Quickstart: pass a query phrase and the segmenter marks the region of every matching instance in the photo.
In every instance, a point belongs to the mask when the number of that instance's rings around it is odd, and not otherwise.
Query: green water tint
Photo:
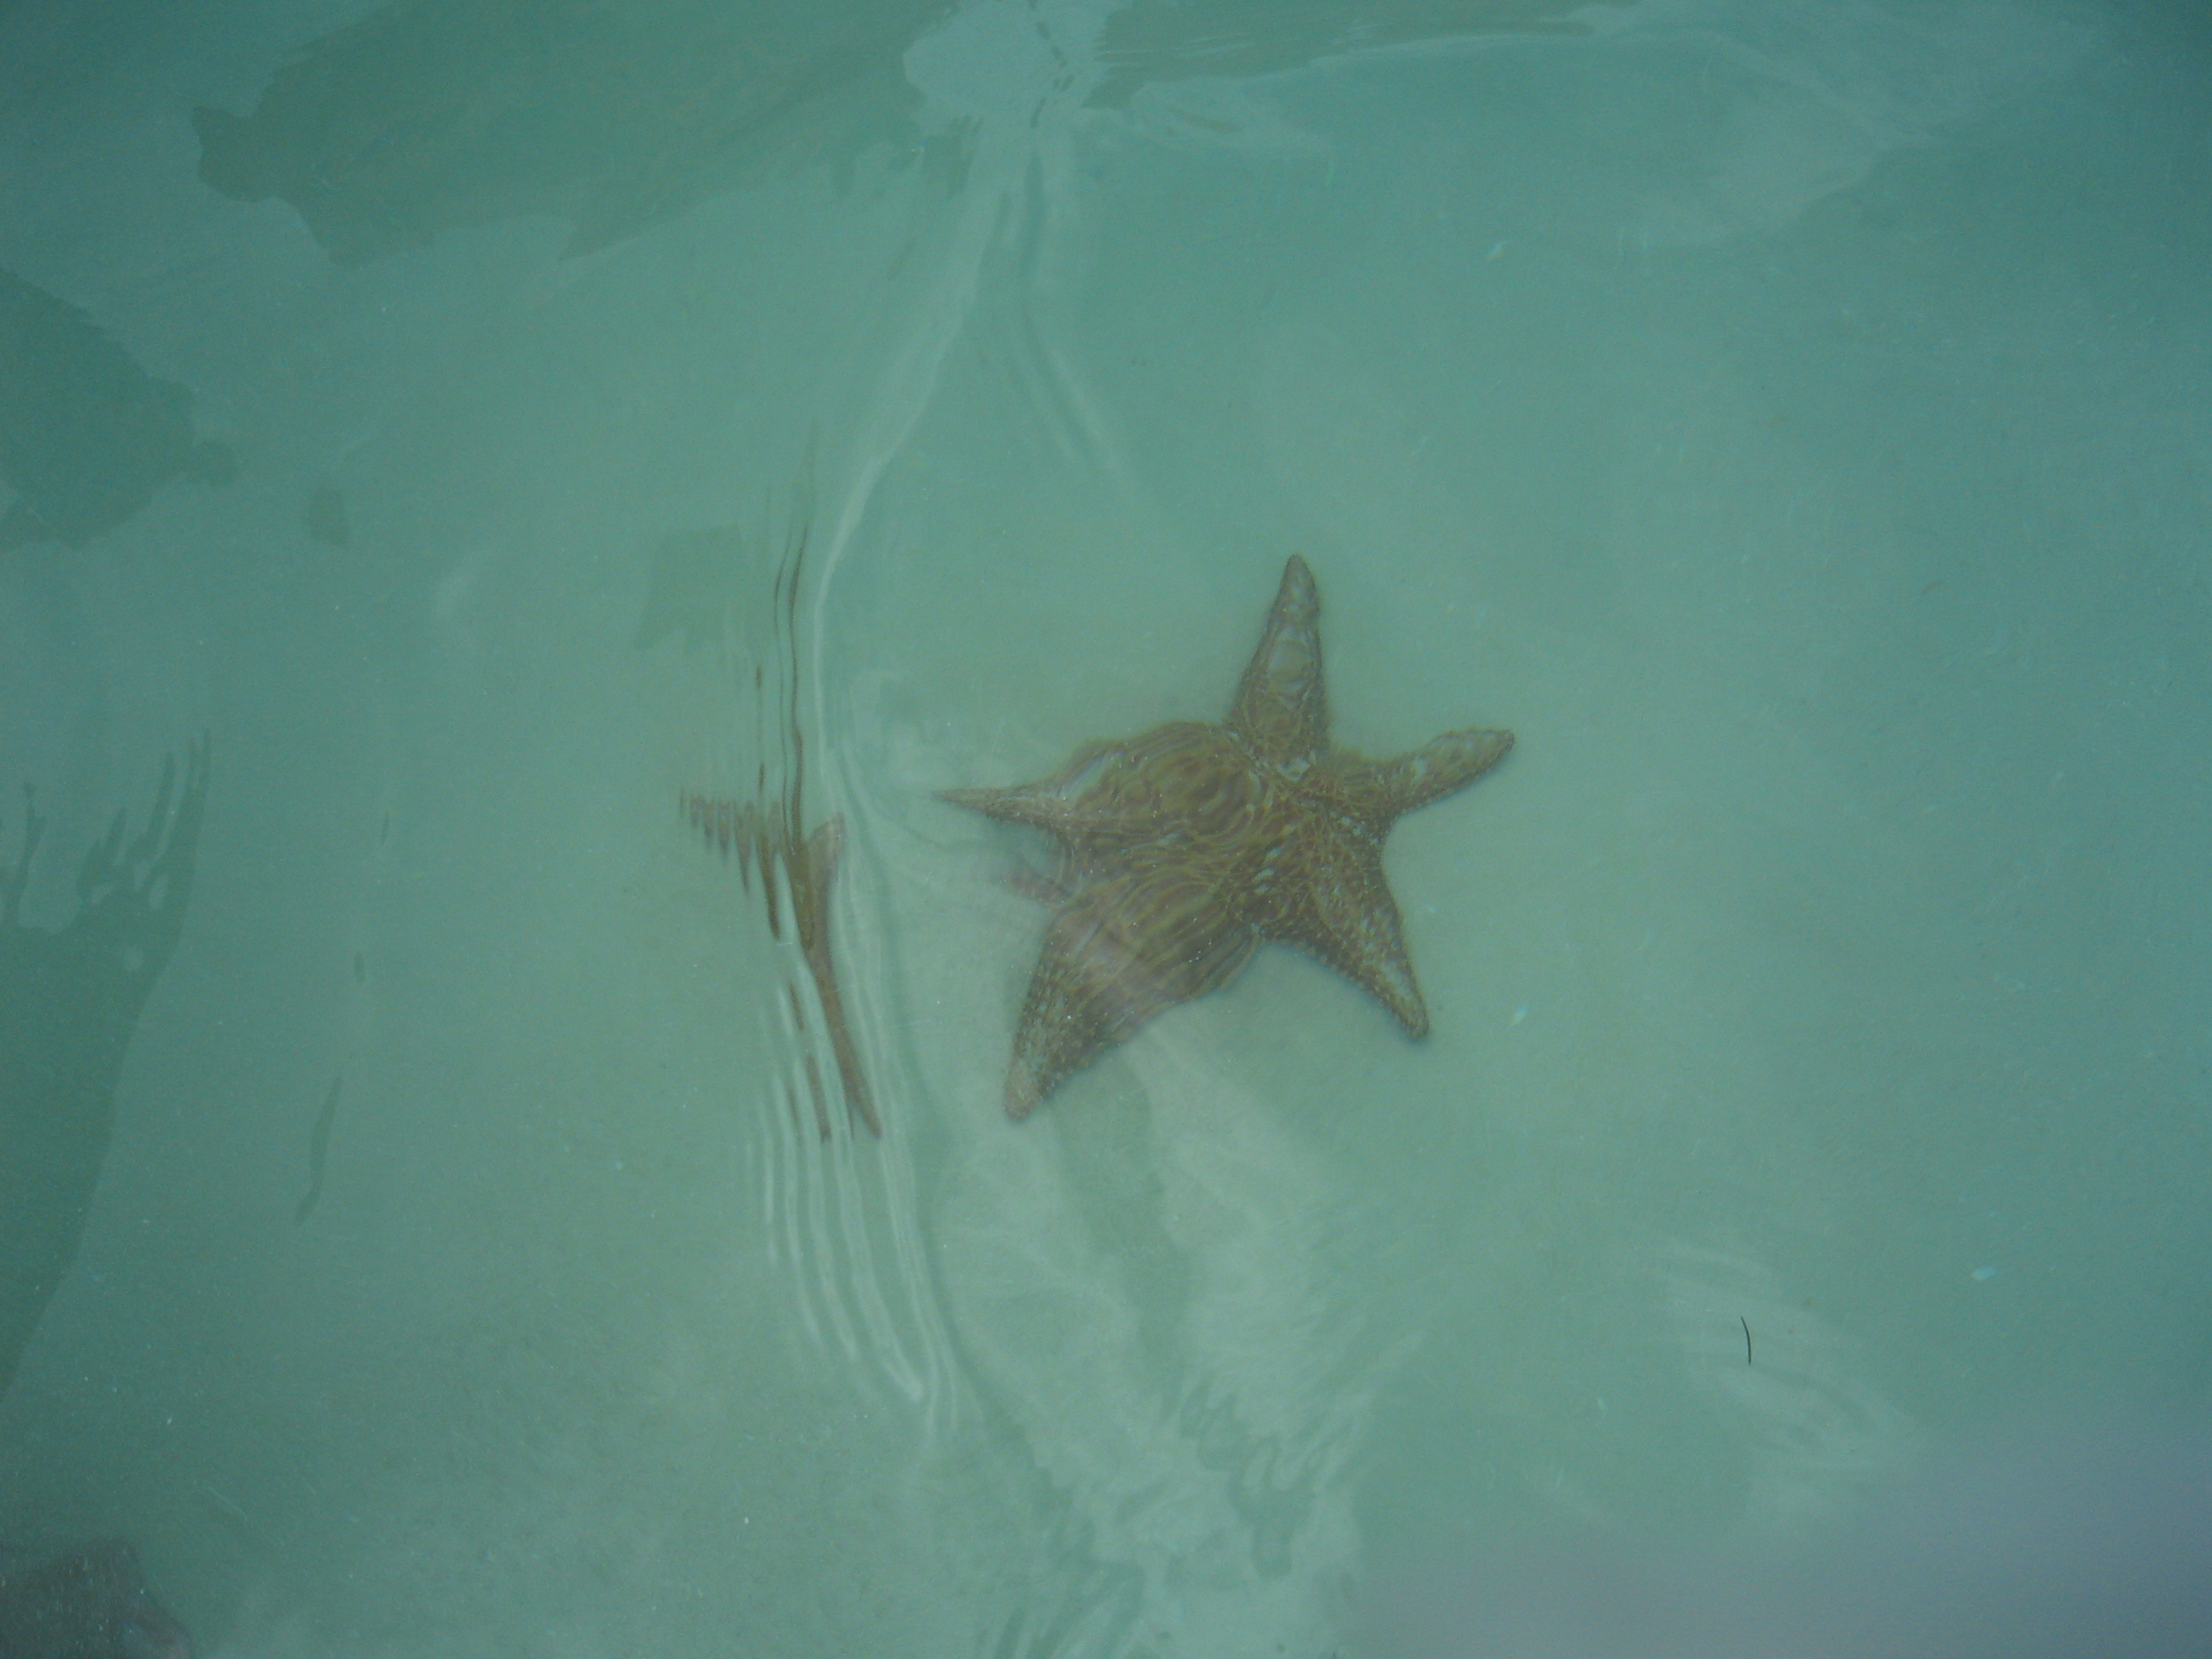
[[[0,1541],[42,1551],[122,1536],[204,1650],[251,1656],[568,1651],[1375,1659],[1362,1596],[1449,1611],[1449,1576],[1504,1586],[1448,1637],[1572,1574],[1508,1571],[1515,1547],[1649,1565],[1650,1546],[1813,1547],[1991,1421],[2206,1408],[2206,729],[2203,50],[2154,20],[2027,5],[1060,6],[599,9],[520,3],[330,17],[135,12],[88,33],[0,9],[12,271],[96,329],[135,385],[191,388],[190,434],[239,457],[227,489],[125,459],[134,510],[0,553],[0,755],[48,822],[19,924],[66,927],[76,862],[203,728],[220,748],[185,925],[112,1075],[113,1129],[76,1244],[0,1401]],[[1519,734],[1478,789],[1400,820],[1382,856],[1431,1034],[1297,951],[1255,951],[1231,988],[1162,1011],[1009,1124],[1006,1075],[1058,870],[1049,843],[948,805],[940,793],[1048,777],[1085,743],[1221,718],[1291,551],[1322,590],[1334,744],[1385,757],[1477,720]],[[805,580],[775,568],[803,521]]]

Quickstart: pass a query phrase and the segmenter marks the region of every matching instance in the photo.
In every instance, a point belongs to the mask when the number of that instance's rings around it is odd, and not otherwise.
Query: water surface
[[[144,479],[143,506],[77,546],[33,539],[0,555],[1,786],[50,819],[21,920],[63,928],[82,858],[204,732],[213,758],[188,915],[113,1081],[114,1129],[77,1253],[0,1405],[0,1536],[127,1535],[204,1648],[240,1655],[690,1652],[1073,1656],[1351,1654],[1370,1586],[1418,1602],[1500,1541],[1588,1528],[1626,1547],[1813,1539],[1995,1424],[2203,1415],[2210,1399],[2207,911],[2207,40],[2154,9],[2007,3],[1113,4],[216,6],[113,4],[0,9],[0,266],[82,313],[137,380],[188,388],[193,434],[236,455],[228,484],[131,447],[64,449],[55,477]],[[1020,1127],[998,1104],[1044,911],[1017,877],[1042,851],[935,796],[1043,775],[1085,741],[1222,714],[1290,552],[1317,573],[1337,741],[1380,755],[1474,724],[1518,733],[1497,773],[1400,824],[1387,859],[1435,1029],[1417,1044],[1348,982],[1281,949],[1077,1075]],[[678,811],[687,793],[791,805],[801,833],[842,817],[830,916],[842,997],[884,1133],[844,1112],[817,993],[795,944]]]

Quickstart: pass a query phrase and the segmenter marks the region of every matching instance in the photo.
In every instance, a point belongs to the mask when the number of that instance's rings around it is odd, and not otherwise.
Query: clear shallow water
[[[1460,12],[1280,15],[983,6],[743,18],[740,61],[717,14],[669,8],[609,44],[581,12],[422,36],[361,10],[0,11],[6,269],[82,310],[238,458],[234,483],[167,479],[125,523],[5,554],[6,799],[28,781],[50,821],[23,919],[66,923],[76,863],[119,806],[142,823],[164,755],[208,732],[213,770],[186,926],[137,1026],[83,1243],[0,1406],[0,1536],[129,1535],[167,1600],[219,1652],[1300,1655],[1364,1651],[1359,1598],[1437,1602],[1497,1541],[1589,1527],[1625,1549],[1811,1539],[2002,1423],[2203,1414],[2208,1401],[2206,928],[2206,41],[2158,16],[2035,6],[1627,5],[1475,36]],[[1338,740],[1379,754],[1473,723],[1518,732],[1499,771],[1399,826],[1388,860],[1435,1029],[1417,1046],[1346,982],[1280,949],[1075,1078],[1018,1128],[997,1103],[1043,912],[1007,879],[1036,850],[933,793],[1042,775],[1084,740],[1221,714],[1289,551],[1317,572]],[[835,1071],[803,963],[676,810],[684,791],[779,793],[794,772],[775,687],[796,663],[807,821],[844,817],[833,919],[842,988],[886,1130],[815,1136],[808,1075]],[[210,187],[193,108],[279,113],[259,131],[254,202]],[[788,629],[773,604],[779,553],[803,523],[809,552]],[[345,544],[310,532],[307,503],[337,489]]]

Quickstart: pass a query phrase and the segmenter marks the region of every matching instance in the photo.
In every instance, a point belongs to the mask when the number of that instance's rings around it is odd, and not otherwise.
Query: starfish
[[[1465,787],[1498,762],[1513,744],[1511,732],[1472,728],[1447,732],[1407,755],[1375,763],[1330,744],[1315,580],[1303,557],[1293,556],[1224,723],[1172,722],[1127,739],[1086,744],[1052,776],[1015,788],[949,790],[943,799],[999,820],[1042,830],[1057,844],[1059,873],[1041,892],[1055,908],[1018,1021],[1004,1102],[1010,1117],[1023,1120],[1067,1077],[1168,1008],[1225,986],[1265,941],[1298,945],[1376,995],[1416,1039],[1430,1026],[1380,859],[1384,841],[1398,817]]]

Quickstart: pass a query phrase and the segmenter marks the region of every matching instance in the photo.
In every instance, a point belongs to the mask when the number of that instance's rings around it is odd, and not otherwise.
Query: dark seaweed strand
[[[321,1194],[325,1183],[329,1142],[342,1089],[343,1077],[341,1073],[333,1082],[319,1114],[311,1135],[308,1161],[309,1180],[307,1188],[296,1208],[294,1219],[295,1225],[304,1223],[311,1214]]]
[[[144,866],[153,862],[162,845],[163,835],[169,824],[171,799],[175,792],[176,768],[173,753],[164,756],[162,772],[155,802],[145,828],[129,850],[128,861],[134,866]]]
[[[35,791],[27,781],[24,784],[25,808],[25,826],[22,849],[14,868],[0,879],[0,923],[13,927],[19,920],[21,898],[27,887],[33,857],[46,823],[35,809]]]

